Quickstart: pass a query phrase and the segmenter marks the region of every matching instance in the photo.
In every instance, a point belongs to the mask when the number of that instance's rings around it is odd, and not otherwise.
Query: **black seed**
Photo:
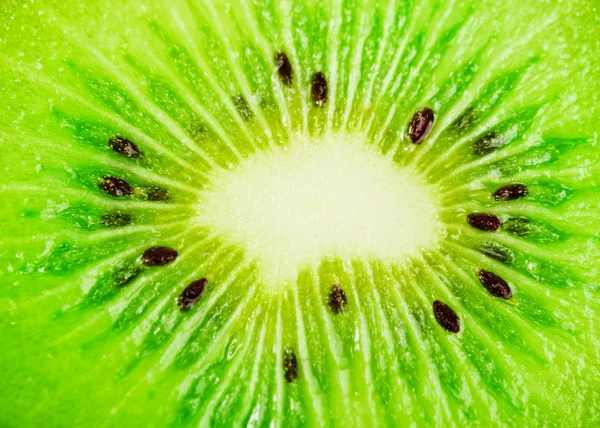
[[[160,246],[148,248],[142,255],[142,260],[144,265],[152,267],[157,266],[163,266],[175,260],[178,256],[178,252],[170,247]]]
[[[285,378],[288,383],[294,382],[298,377],[298,362],[295,354],[291,349],[287,348],[284,353],[283,359],[284,373]]]
[[[418,145],[423,141],[430,131],[433,125],[434,121],[434,113],[432,109],[426,107],[417,111],[413,116],[407,128],[407,134],[413,143]]]
[[[460,330],[460,320],[455,311],[446,304],[436,299],[433,303],[433,309],[434,315],[437,321],[441,327],[450,332],[454,333],[458,333]]]
[[[493,131],[485,135],[475,142],[474,149],[475,154],[480,155],[484,155],[489,153],[504,144],[504,139],[494,131]]]
[[[156,187],[148,187],[146,190],[146,198],[150,201],[166,201],[170,199],[170,195],[168,190]]]
[[[497,217],[493,215],[482,213],[472,213],[467,216],[467,220],[470,225],[475,228],[484,231],[495,231],[499,229],[502,225],[501,220]]]
[[[481,269],[478,275],[479,279],[482,284],[493,296],[507,300],[512,297],[512,291],[510,287],[505,280],[500,277],[494,273],[483,269]]]
[[[275,61],[281,81],[287,86],[291,86],[293,81],[293,72],[291,64],[286,54],[282,52],[280,52],[275,55]]]
[[[182,312],[186,312],[190,310],[199,300],[202,296],[206,288],[208,281],[206,278],[202,278],[202,279],[194,281],[185,288],[180,295],[177,300],[177,304]]]
[[[110,176],[104,176],[99,182],[99,186],[106,194],[117,197],[128,196],[133,193],[133,188],[125,180],[118,178]]]
[[[142,156],[142,154],[136,145],[132,141],[120,136],[116,136],[109,139],[109,144],[112,149],[116,152],[127,157],[134,158],[138,158]]]
[[[128,267],[120,270],[115,273],[113,277],[113,280],[117,288],[122,288],[129,284],[139,276],[142,272],[142,268],[138,267]]]
[[[523,198],[528,195],[528,187],[523,184],[511,184],[502,187],[496,190],[493,194],[493,198],[498,201],[506,201],[517,200]]]
[[[328,297],[328,303],[331,310],[334,314],[338,314],[345,311],[347,304],[347,299],[345,293],[341,287],[337,284],[332,286],[331,290]]]
[[[314,103],[317,107],[322,107],[325,103],[327,99],[327,83],[324,75],[322,72],[318,72],[313,75],[312,82],[312,88],[311,92]]]
[[[253,113],[250,107],[245,99],[241,96],[237,96],[232,98],[239,115],[245,120],[249,120],[253,115]]]
[[[503,229],[509,233],[516,236],[525,236],[529,234],[531,226],[527,218],[513,218],[506,221],[503,225]]]
[[[120,227],[125,226],[131,224],[132,220],[132,216],[128,214],[114,213],[116,214],[106,214],[102,216],[101,221],[102,226],[107,227]]]

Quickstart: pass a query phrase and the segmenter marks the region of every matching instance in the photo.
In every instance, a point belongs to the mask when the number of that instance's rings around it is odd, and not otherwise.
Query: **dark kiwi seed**
[[[109,144],[112,149],[116,152],[127,157],[134,158],[138,158],[142,156],[142,154],[137,146],[130,140],[120,136],[116,136],[109,139]]]
[[[530,224],[528,218],[513,218],[506,221],[503,225],[503,229],[509,233],[516,236],[525,236],[529,234],[530,228]]]
[[[455,311],[446,304],[436,299],[433,303],[433,309],[434,315],[437,321],[441,327],[450,332],[454,333],[458,333],[460,330],[460,320]]]
[[[413,116],[407,127],[407,134],[410,138],[413,143],[417,145],[421,143],[429,133],[433,125],[434,121],[434,113],[432,109],[426,107],[417,111]]]
[[[156,187],[150,187],[146,189],[146,198],[150,201],[166,201],[170,199],[170,195],[168,190]]]
[[[334,314],[338,314],[345,311],[347,304],[347,299],[345,293],[341,287],[337,284],[332,286],[331,290],[328,297],[328,303],[331,310]]]
[[[208,281],[206,278],[202,278],[202,279],[194,281],[185,288],[180,295],[177,300],[177,304],[182,312],[186,312],[190,310],[199,300],[202,296],[206,288]]]
[[[287,56],[284,52],[280,52],[275,54],[275,63],[277,67],[279,76],[282,82],[287,86],[291,86],[293,81],[293,72],[291,64]]]
[[[298,377],[298,364],[297,357],[291,349],[287,348],[284,353],[283,359],[284,375],[287,382],[290,383],[294,382]]]
[[[495,149],[502,146],[503,138],[494,131],[493,131],[485,135],[475,142],[474,149],[475,154],[480,155],[484,155],[489,153]]]
[[[467,216],[467,220],[470,225],[475,228],[484,231],[495,231],[499,229],[502,225],[501,220],[497,217],[493,215],[482,213],[472,213]]]
[[[101,225],[105,227],[120,227],[125,226],[131,224],[132,220],[132,216],[128,214],[116,213],[112,214],[106,214],[102,216],[101,221]]]
[[[324,75],[322,72],[318,72],[313,75],[312,82],[312,87],[311,92],[314,103],[317,107],[322,107],[325,103],[327,99],[327,83]]]
[[[142,255],[142,260],[144,265],[152,267],[157,266],[163,266],[175,260],[178,256],[178,252],[170,247],[162,246],[157,246],[147,249]]]
[[[125,180],[111,176],[103,176],[99,182],[99,186],[102,191],[109,195],[117,197],[128,196],[133,193],[133,188]]]
[[[253,113],[249,105],[245,99],[241,96],[237,96],[232,98],[239,115],[245,120],[249,120],[253,115]]]
[[[511,184],[502,187],[496,190],[493,194],[493,198],[498,201],[506,201],[517,200],[523,198],[528,195],[528,187],[523,184]]]
[[[142,272],[142,268],[138,266],[139,267],[130,267],[124,268],[120,270],[114,275],[113,280],[117,288],[122,288],[129,284],[139,276]]]
[[[493,296],[507,300],[512,297],[512,291],[510,287],[505,280],[500,277],[494,273],[483,269],[481,269],[478,274],[479,279],[482,284]]]

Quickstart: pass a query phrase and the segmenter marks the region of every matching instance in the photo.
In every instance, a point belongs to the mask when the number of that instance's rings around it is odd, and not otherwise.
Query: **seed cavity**
[[[168,264],[175,260],[178,256],[178,252],[170,247],[162,246],[156,246],[147,249],[142,255],[142,261],[144,265],[151,267],[159,266],[163,266]]]
[[[523,184],[511,184],[502,187],[496,190],[493,194],[493,198],[498,201],[509,201],[521,199],[528,195],[528,187]]]
[[[503,225],[500,219],[494,215],[482,213],[472,213],[467,216],[467,220],[470,225],[474,228],[484,231],[496,231]]]
[[[428,134],[433,126],[434,120],[434,113],[432,109],[426,107],[417,111],[413,116],[407,127],[407,134],[413,143],[417,145],[421,144]]]
[[[523,217],[515,217],[505,221],[502,228],[506,232],[518,237],[526,237],[530,240],[535,242],[544,243],[558,242],[566,236],[566,232],[542,223],[535,222]]]
[[[109,144],[112,149],[117,153],[125,156],[131,158],[138,158],[142,156],[142,154],[138,147],[130,140],[121,136],[116,136],[109,139]]]
[[[344,291],[339,285],[335,284],[332,287],[328,297],[328,304],[332,312],[336,315],[345,311],[347,307],[347,298]]]
[[[478,275],[479,279],[482,284],[493,296],[507,300],[512,297],[512,291],[510,287],[505,280],[500,277],[494,273],[483,269],[481,269]]]
[[[116,177],[110,176],[105,176],[100,179],[99,184],[99,188],[107,194],[113,196],[117,197],[130,196],[133,192],[133,188],[124,180]]]
[[[493,242],[484,242],[479,248],[480,251],[486,255],[505,264],[509,265],[514,263],[515,256],[513,251],[507,247],[501,244]]]
[[[327,92],[328,92],[326,79],[322,72],[318,72],[313,75],[312,82],[312,88],[311,93],[314,104],[318,107],[322,107],[325,103],[327,99]]]
[[[147,200],[152,201],[168,201],[170,198],[170,194],[168,190],[161,188],[151,186],[145,189],[146,196]]]
[[[505,143],[504,138],[494,131],[493,131],[485,135],[475,142],[474,151],[476,155],[483,155],[487,154],[500,147]]]
[[[245,99],[245,98],[240,95],[240,96],[233,97],[232,99],[237,110],[239,115],[245,120],[249,120],[253,115],[253,113],[249,105]]]
[[[131,224],[132,220],[132,216],[128,214],[115,213],[113,214],[106,214],[102,216],[101,221],[101,225],[105,227],[122,227]]]
[[[193,120],[188,123],[186,127],[186,131],[193,139],[197,141],[201,141],[205,139],[208,134],[208,130],[202,122],[198,120]]]
[[[290,383],[294,382],[298,377],[298,363],[297,358],[293,351],[289,348],[286,348],[284,354],[283,358],[284,376],[287,382]]]
[[[503,230],[505,230],[509,233],[516,236],[525,236],[529,234],[531,227],[529,220],[526,218],[512,218],[508,220],[503,224]]]
[[[279,52],[275,54],[275,63],[277,67],[278,73],[282,83],[289,87],[293,82],[293,71],[292,66],[287,56],[284,52]]]
[[[113,279],[114,283],[117,288],[122,288],[134,281],[142,272],[142,268],[138,266],[133,267],[129,266],[118,271],[114,274]]]
[[[458,130],[462,130],[466,128],[470,125],[477,119],[477,115],[474,108],[471,106],[466,109],[452,124],[453,127]]]
[[[433,303],[433,309],[434,315],[437,321],[441,327],[450,332],[454,333],[458,333],[460,330],[460,320],[455,311],[446,304],[436,299]]]
[[[177,304],[182,312],[186,312],[190,310],[200,299],[204,293],[208,282],[207,278],[202,278],[202,279],[194,281],[185,288],[177,299]]]

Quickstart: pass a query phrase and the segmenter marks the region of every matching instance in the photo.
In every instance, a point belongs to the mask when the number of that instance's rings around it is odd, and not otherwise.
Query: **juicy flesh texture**
[[[0,148],[0,188],[5,202],[0,208],[0,369],[0,425],[146,425],[392,425],[593,425],[598,422],[599,336],[598,147],[600,60],[598,13],[591,1],[540,2],[364,0],[298,1],[94,1],[3,2],[0,8]],[[417,147],[405,133],[413,114],[426,106],[436,114],[434,124]],[[510,300],[494,297],[479,280],[482,269],[500,277],[510,286]],[[178,255],[163,266],[148,266],[139,260],[148,247],[171,247]],[[495,215],[503,226],[493,233],[475,229],[465,220],[472,212]],[[202,281],[202,297],[183,314],[176,299],[193,281]],[[99,178],[118,177],[132,186],[131,194],[115,197],[102,190]],[[517,182],[528,186],[525,198],[500,202],[492,196],[497,189]],[[143,156],[127,157],[110,147],[116,136],[132,141]],[[278,76],[275,59],[284,51],[293,70],[291,82]],[[274,198],[280,187],[298,186],[298,197]],[[355,198],[371,206],[348,213]],[[325,205],[293,220],[309,204]],[[311,90],[316,74],[320,81],[318,101]],[[289,229],[300,224],[308,233],[306,239]],[[436,316],[432,305],[438,301],[449,307]],[[245,192],[236,205],[236,187]]]

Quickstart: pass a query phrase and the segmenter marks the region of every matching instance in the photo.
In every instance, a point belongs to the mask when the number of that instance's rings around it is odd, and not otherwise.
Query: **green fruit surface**
[[[600,425],[600,16],[596,1],[380,0],[161,0],[3,1],[0,10],[0,427],[147,426],[596,426]],[[365,160],[364,176],[376,179],[379,160],[383,177],[412,177],[416,191],[397,185],[406,201],[391,222],[423,236],[427,227],[433,237],[413,251],[417,238],[386,247],[367,238],[374,229],[359,219],[387,217],[380,204],[369,205],[369,189],[357,193],[350,232],[344,235],[317,224],[318,238],[294,227],[296,216],[273,215],[273,238],[267,223],[237,228],[229,213],[247,213],[242,191],[223,202],[221,187],[244,175],[243,186],[275,172],[300,171],[315,149],[331,167],[316,167],[323,183],[333,183],[348,165]],[[406,128],[416,111],[427,106],[435,112],[434,126],[420,145],[411,144]],[[158,245],[176,248],[179,258],[165,266],[145,267],[139,258],[146,249]],[[195,307],[183,313],[175,300],[189,283],[207,277],[207,289]],[[493,296],[477,277],[482,268],[502,277],[513,291],[509,301]],[[436,299],[450,306],[461,321],[456,335],[440,326],[431,307]],[[115,197],[102,192],[98,181],[107,175],[123,178],[134,188],[131,196]],[[489,213],[502,220],[502,229],[491,233],[471,227],[465,218],[472,213]],[[529,192],[522,200],[498,201],[491,196],[500,186],[525,183]],[[134,142],[144,156],[131,159],[112,150],[108,140],[120,135]],[[322,107],[315,106],[310,89],[317,71],[327,78],[327,99]],[[287,54],[294,73],[291,87],[280,78],[274,59],[279,51]],[[343,289],[348,303],[339,314],[327,303],[334,283]],[[296,199],[294,189],[260,208],[266,215]],[[426,200],[419,188],[431,193],[433,212],[419,212],[412,202]],[[287,168],[275,169],[276,153],[289,153]],[[297,377],[288,380],[290,354],[296,358]]]

